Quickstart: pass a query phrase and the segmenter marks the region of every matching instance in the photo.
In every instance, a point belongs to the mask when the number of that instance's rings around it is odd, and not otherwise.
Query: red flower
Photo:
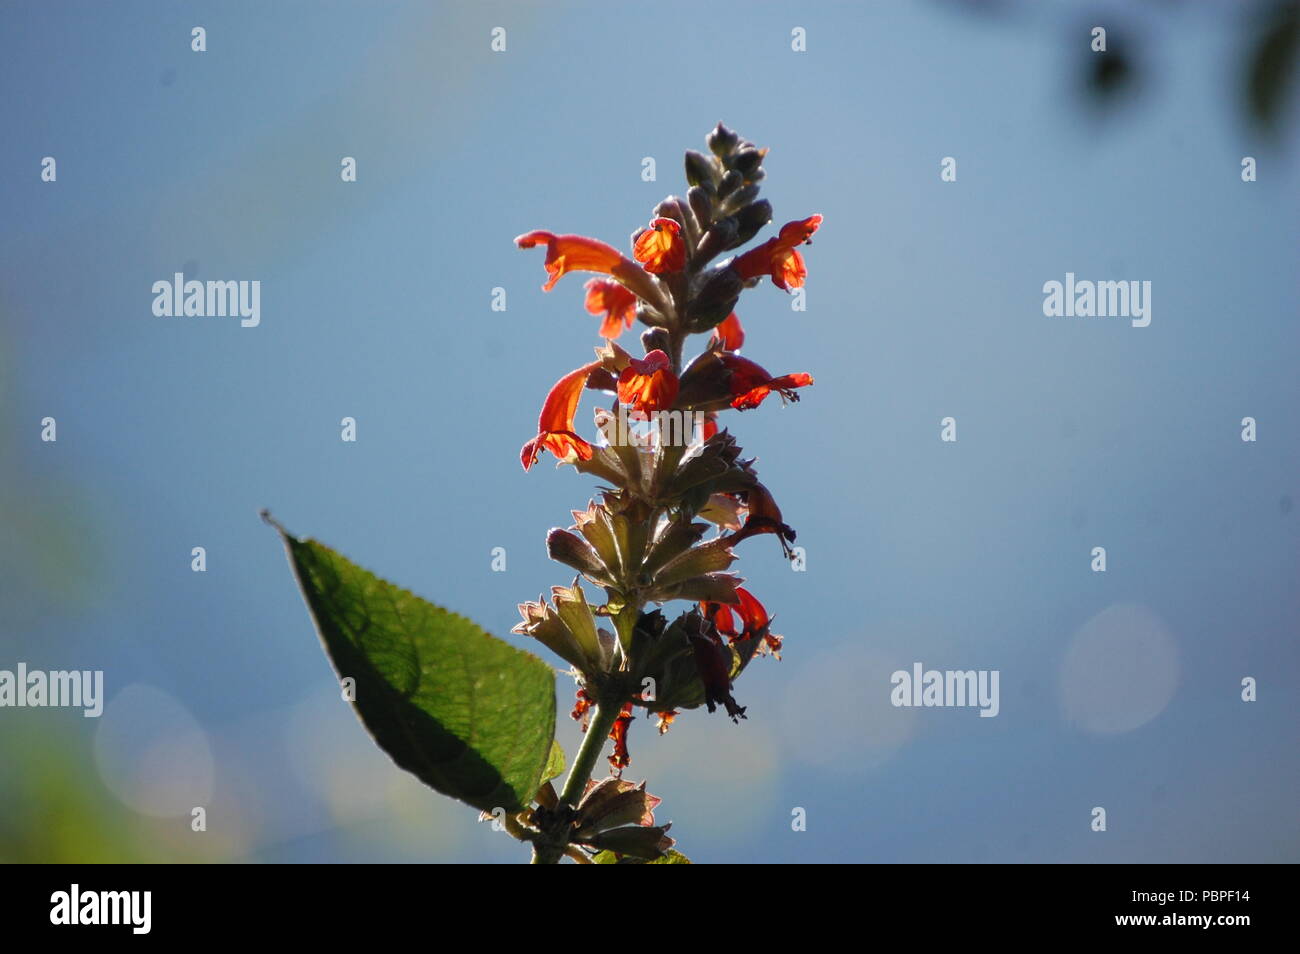
[[[587,694],[584,688],[580,688],[576,691],[575,706],[570,715],[573,720],[583,722],[583,728],[584,733],[586,731],[587,719],[587,713],[593,707],[594,703]]]
[[[703,440],[707,442],[709,440],[718,433],[717,416],[716,412],[710,411],[705,413],[705,420],[703,430]]]
[[[807,272],[803,259],[796,246],[809,242],[813,233],[817,230],[823,218],[818,214],[804,220],[787,223],[777,236],[736,258],[731,266],[743,280],[748,280],[767,274],[771,276],[773,283],[784,290],[803,287]]]
[[[678,394],[679,380],[672,370],[667,354],[661,350],[653,350],[643,359],[630,359],[628,366],[619,375],[617,392],[620,402],[638,411],[650,412],[672,408]]]
[[[724,367],[730,372],[729,385],[733,398],[731,406],[739,410],[756,408],[773,392],[779,393],[783,399],[799,400],[793,389],[808,386],[814,383],[812,376],[806,373],[797,373],[774,377],[754,362],[741,356],[728,353],[722,355],[720,359]]]
[[[743,345],[745,336],[743,328],[737,315],[733,312],[714,328],[713,340],[721,341],[725,350],[732,352],[739,351]]]
[[[548,450],[562,460],[572,453],[582,460],[590,460],[594,453],[591,445],[574,432],[574,417],[588,374],[600,367],[600,362],[593,362],[567,374],[554,385],[546,397],[539,418],[538,435],[523,445],[521,452],[521,461],[525,470],[529,470],[543,450]]]
[[[755,482],[754,486],[743,492],[748,513],[744,524],[740,530],[733,533],[727,538],[729,546],[734,546],[744,539],[763,533],[771,533],[776,534],[786,556],[791,559],[794,555],[789,545],[796,539],[796,532],[783,522],[781,511],[771,494],[763,484]]]
[[[593,315],[605,314],[605,318],[599,330],[600,337],[611,340],[618,338],[625,329],[633,326],[638,298],[617,281],[609,279],[593,278],[586,283],[587,294],[585,304],[586,310]]]
[[[607,758],[611,765],[620,772],[630,764],[630,756],[627,744],[627,736],[631,721],[633,721],[633,704],[629,702],[624,705],[610,731],[609,738],[614,741],[614,752]]]
[[[542,286],[544,291],[550,291],[562,276],[573,271],[587,271],[609,274],[634,294],[657,308],[666,308],[663,297],[651,276],[639,266],[605,243],[580,235],[557,235],[548,231],[538,230],[518,236],[514,242],[521,248],[531,248],[544,243],[547,249],[545,264],[550,279]]]
[[[634,244],[633,253],[635,259],[643,264],[646,271],[655,274],[680,271],[686,263],[686,248],[684,239],[680,236],[681,226],[675,221],[668,218],[656,218],[651,222],[649,227],[638,236]]]
[[[705,690],[705,700],[708,712],[713,713],[718,705],[722,705],[732,720],[737,722],[745,716],[745,707],[738,706],[731,693],[730,654],[724,650],[718,637],[700,633],[690,633],[689,638],[698,674]]]
[[[631,763],[627,743],[627,735],[633,716],[633,702],[625,703],[609,732],[608,738],[614,741],[614,752],[608,759],[612,766],[620,771]],[[584,688],[579,688],[576,693],[576,704],[570,716],[576,721],[581,721],[583,733],[588,730],[588,714],[595,704]],[[589,780],[587,787],[588,792],[598,783]],[[659,803],[660,799],[653,799],[652,808]],[[648,823],[653,824],[652,814]]]
[[[701,603],[701,612],[711,619],[719,633],[727,637],[731,643],[752,638],[761,638],[767,648],[779,659],[783,638],[770,632],[771,619],[762,604],[743,587],[737,587],[735,591],[740,603],[734,608],[726,604],[712,603]],[[743,629],[738,632],[736,628],[735,615],[739,615]]]

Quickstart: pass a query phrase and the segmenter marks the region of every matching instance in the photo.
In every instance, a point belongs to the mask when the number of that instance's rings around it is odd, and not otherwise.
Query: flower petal
[[[536,230],[516,237],[515,242],[519,248],[530,248],[540,245],[546,245],[545,266],[550,279],[542,286],[544,291],[551,291],[562,276],[573,271],[590,271],[611,275],[630,291],[656,309],[664,312],[668,306],[653,278],[648,272],[607,244],[584,236],[570,234],[560,235],[544,230]]]
[[[637,296],[613,279],[592,278],[585,285],[587,292],[585,303],[586,310],[593,315],[605,314],[605,318],[600,328],[600,337],[611,340],[619,337],[624,330],[631,327],[634,321],[637,303]]]
[[[654,274],[679,271],[686,265],[686,246],[681,234],[681,226],[674,220],[667,218],[656,218],[651,222],[649,227],[638,236],[634,244],[633,254],[635,259],[643,264],[646,271]]]
[[[618,383],[618,395],[620,402],[642,412],[651,412],[670,409],[675,401],[679,390],[679,380],[672,370],[667,354],[661,350],[653,350],[643,359],[632,359],[620,375]]]
[[[819,227],[823,217],[817,213],[803,220],[792,221],[783,226],[778,235],[736,258],[730,267],[745,281],[769,274],[776,286],[786,290],[803,286],[807,271],[801,254],[796,250],[796,246],[808,242]]]
[[[590,460],[593,453],[591,445],[574,432],[574,418],[588,375],[602,364],[598,361],[573,370],[557,381],[546,397],[539,417],[538,434],[524,445],[521,451],[521,462],[525,470],[529,470],[543,450],[548,450],[561,460],[573,452],[582,460]]]
[[[742,348],[745,337],[744,329],[737,315],[733,312],[715,327],[713,333],[713,339],[721,341],[726,351],[735,352]]]

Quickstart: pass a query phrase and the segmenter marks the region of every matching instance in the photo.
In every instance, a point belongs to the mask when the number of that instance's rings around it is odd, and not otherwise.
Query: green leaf
[[[690,860],[678,851],[671,849],[661,857],[652,861],[646,861],[628,856],[619,857],[616,853],[608,850],[598,852],[592,859],[595,864],[693,864]]]
[[[552,740],[551,748],[539,784],[544,783],[559,776],[563,773],[566,763],[564,751],[557,741]]]
[[[355,709],[367,730],[396,763],[436,790],[487,812],[498,807],[514,812],[530,803],[559,747],[553,745],[555,717],[555,671],[539,659],[493,637],[472,622],[386,582],[314,540],[299,540],[274,524],[281,534],[293,569],[325,649],[340,677],[355,679]]]

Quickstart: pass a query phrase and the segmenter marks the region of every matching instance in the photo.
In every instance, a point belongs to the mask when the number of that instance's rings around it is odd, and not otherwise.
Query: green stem
[[[576,754],[560,796],[562,806],[574,807],[582,796],[609,734],[621,710],[620,706],[597,703],[592,709],[588,729]],[[560,861],[566,845],[546,842],[534,843],[533,864],[555,864]]]
[[[620,706],[599,703],[593,707],[588,729],[572,765],[560,797],[562,803],[574,807],[583,794],[606,741],[620,711]]]

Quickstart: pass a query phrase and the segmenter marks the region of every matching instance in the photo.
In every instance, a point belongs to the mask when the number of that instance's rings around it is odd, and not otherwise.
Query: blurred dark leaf
[[[1285,2],[1274,6],[1250,57],[1247,97],[1251,117],[1268,132],[1275,132],[1295,69],[1297,53],[1300,48],[1300,2]]]
[[[1106,50],[1098,52],[1086,46],[1083,81],[1084,93],[1097,107],[1114,107],[1124,98],[1136,92],[1138,83],[1138,73],[1132,45],[1118,27],[1107,27]],[[1090,29],[1076,30],[1074,42],[1087,42],[1090,35]]]

